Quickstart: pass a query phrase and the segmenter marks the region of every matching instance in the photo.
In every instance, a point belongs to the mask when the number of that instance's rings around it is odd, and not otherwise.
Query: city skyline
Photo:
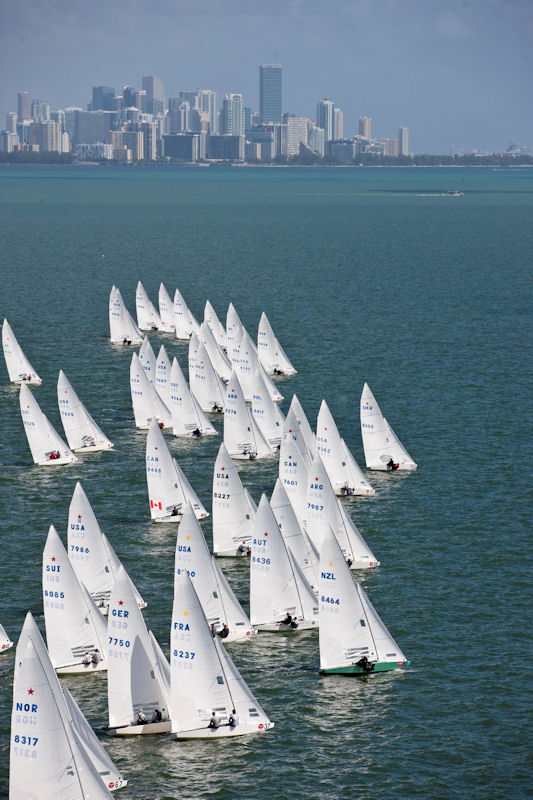
[[[92,86],[111,86],[119,93],[128,82],[140,89],[142,75],[158,75],[168,96],[199,87],[216,91],[220,107],[225,94],[243,94],[243,105],[259,111],[258,64],[283,64],[283,112],[315,118],[317,101],[329,97],[344,114],[344,137],[357,133],[359,116],[369,116],[377,136],[396,136],[401,124],[412,131],[411,152],[445,153],[458,149],[503,150],[511,138],[532,147],[533,113],[528,98],[532,72],[529,41],[533,32],[533,12],[531,4],[518,0],[443,2],[437,7],[418,0],[406,0],[401,5],[388,0],[343,2],[336,0],[326,8],[314,0],[273,3],[250,5],[238,0],[229,5],[211,0],[196,3],[194,7],[157,0],[149,6],[141,1],[134,7],[121,0],[109,7],[97,0],[87,16],[80,1],[51,0],[43,7],[28,2],[14,4],[1,0],[3,23],[1,58],[4,78],[0,92],[0,116],[16,110],[16,93],[28,90],[31,97],[48,102],[52,108],[76,105],[86,109]]]

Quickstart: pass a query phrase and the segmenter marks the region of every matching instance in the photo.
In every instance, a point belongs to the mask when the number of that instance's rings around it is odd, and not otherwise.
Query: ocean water
[[[63,368],[89,410],[116,446],[113,452],[89,455],[72,467],[34,467],[19,414],[18,392],[0,366],[0,541],[1,565],[0,620],[16,643],[27,609],[35,613],[42,631],[41,556],[50,523],[66,538],[67,513],[75,482],[80,479],[101,525],[147,602],[145,618],[168,653],[176,525],[150,524],[144,469],[145,434],[134,427],[129,388],[130,349],[112,347],[108,340],[108,296],[112,284],[118,285],[131,312],[139,278],[155,303],[160,282],[181,292],[198,319],[208,298],[223,321],[230,300],[254,338],[263,309],[299,374],[279,380],[285,411],[296,392],[313,427],[322,397],[327,400],[338,426],[359,464],[364,465],[359,422],[359,397],[365,380],[419,468],[411,475],[368,474],[377,497],[344,501],[382,566],[356,575],[412,664],[407,670],[360,679],[318,675],[318,632],[292,636],[265,634],[227,649],[276,727],[264,735],[230,741],[179,743],[162,736],[121,741],[107,736],[106,674],[65,680],[129,784],[115,795],[123,800],[185,799],[390,800],[398,798],[527,798],[531,662],[528,530],[532,513],[530,364],[533,231],[533,169],[191,169],[91,167],[3,167],[0,172],[2,226],[0,308],[44,383],[34,395],[62,434],[56,396],[57,374]],[[210,509],[212,471],[221,436],[192,442],[166,439],[204,504]],[[13,649],[0,657],[0,797],[7,796]],[[274,488],[277,463],[239,464],[240,475],[256,501]],[[222,560],[223,569],[245,608],[248,604],[246,560]],[[149,336],[156,352],[161,343],[186,367],[187,345],[166,334]],[[449,189],[462,189],[464,197],[445,196]],[[210,542],[210,519],[202,526]]]

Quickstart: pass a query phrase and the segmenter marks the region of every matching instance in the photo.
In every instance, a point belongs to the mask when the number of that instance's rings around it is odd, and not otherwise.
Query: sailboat
[[[201,528],[189,503],[187,502],[178,531],[175,555],[175,576],[179,576],[184,571],[190,576],[209,626],[219,634],[224,633],[224,641],[228,642],[250,638],[253,633],[251,624],[216,561],[211,555]]]
[[[84,673],[106,670],[107,633],[105,620],[84,586],[78,580],[60,538],[52,524],[49,531],[43,554],[43,564],[42,579],[44,614],[48,649],[51,661],[57,672],[61,674],[74,673]]]
[[[305,525],[307,533],[317,551],[321,551],[324,532],[331,526],[347,561],[353,569],[363,569],[377,567],[380,563],[376,558],[353,521],[348,515],[341,502],[335,495],[324,466],[319,456],[316,456],[309,469],[307,485],[307,505]]]
[[[337,673],[359,675],[397,669],[410,664],[378,615],[361,586],[354,582],[333,531],[329,528],[324,535],[320,557],[320,582],[319,586],[320,616],[319,642],[320,652],[320,671],[325,674]]]
[[[234,343],[231,349],[231,359],[234,371],[238,378],[244,393],[245,398],[247,402],[252,402],[253,395],[255,387],[255,372],[259,372],[271,397],[274,402],[278,403],[283,400],[283,396],[272,382],[258,358],[255,346],[246,330],[244,330],[242,338],[239,344]]]
[[[238,473],[229,455],[224,442],[222,442],[217,455],[214,468],[212,502],[213,550],[217,556],[243,556],[247,555],[253,531],[253,525],[256,509],[255,505],[248,491],[243,486]]]
[[[13,646],[13,642],[10,639],[3,626],[0,623],[0,652],[3,652],[9,649]]]
[[[42,411],[27,385],[21,384],[19,400],[22,419],[34,463],[41,465],[58,465],[77,462],[78,458],[67,446],[53,427],[46,416]]]
[[[244,327],[236,310],[233,304],[230,301],[226,317],[226,337],[228,357],[234,345],[240,345],[244,331]]]
[[[266,314],[263,312],[261,316],[258,328],[257,346],[259,359],[267,372],[271,374],[284,375],[288,376],[296,374],[297,371],[288,358],[276,337]]]
[[[126,572],[121,565],[110,599],[108,622],[108,692],[109,726],[117,736],[139,735],[170,732],[171,724],[168,715],[170,692],[168,676],[169,666],[161,668],[160,656],[156,652]],[[151,722],[155,710],[160,712],[162,720]],[[145,715],[146,725],[138,721],[139,710]]]
[[[207,435],[218,435],[217,431],[209,421],[188,385],[176,358],[174,357],[170,374],[169,389],[169,409],[172,415],[173,432],[175,436],[201,437]]]
[[[362,393],[360,407],[362,440],[365,454],[366,466],[371,469],[386,471],[405,470],[412,471],[416,469],[417,465],[412,459],[393,431],[380,409],[367,383],[365,383]]]
[[[109,306],[110,340],[113,343],[117,343],[136,346],[142,343],[143,335],[126,307],[119,289],[113,285],[110,293]]]
[[[286,545],[293,556],[309,584],[316,594],[318,591],[318,554],[306,533],[299,523],[291,503],[280,479],[278,478],[270,500],[270,504],[280,531]]]
[[[71,450],[84,452],[106,450],[112,448],[113,444],[105,435],[82,403],[64,372],[60,369],[57,387],[58,405],[66,437]]]
[[[186,502],[190,501],[198,519],[206,518],[209,514],[201,503],[186,477],[176,461],[170,453],[158,424],[153,419],[149,428],[146,445],[146,473],[151,517],[153,521],[179,522]]]
[[[262,494],[256,515],[251,546],[250,582],[250,619],[256,630],[272,632],[302,630],[318,627],[318,610],[317,599],[298,564],[287,547],[279,529],[278,524],[266,496]]]
[[[222,349],[226,349],[227,343],[227,339],[226,332],[213,307],[209,300],[207,299],[204,310],[204,320],[211,330],[216,342]]]
[[[225,382],[229,381],[232,371],[232,365],[222,348],[217,342],[213,332],[205,320],[200,326],[198,332],[198,338],[203,344],[214,368],[219,377]]]
[[[162,326],[162,322],[160,317],[153,304],[149,298],[140,280],[137,285],[136,294],[136,307],[138,326],[141,330],[159,330]]]
[[[156,367],[157,363],[155,354],[147,335],[146,335],[140,348],[138,354],[139,359],[142,365],[148,379],[151,384],[154,385],[156,378]]]
[[[102,613],[106,616],[110,597],[121,563],[105,534],[101,530],[93,510],[81,483],[77,481],[69,508],[67,542],[69,560],[79,581],[84,584],[91,597]],[[143,608],[147,605],[132,582],[132,588],[139,608]]]
[[[285,418],[278,406],[272,399],[263,379],[257,369],[254,376],[255,382],[255,388],[252,397],[252,415],[257,425],[270,447],[274,450],[280,446],[282,434]]]
[[[130,386],[136,428],[147,429],[153,419],[162,427],[167,428],[172,427],[172,414],[157,392],[155,388],[150,382],[137,354],[133,352],[130,368]]]
[[[245,682],[217,637],[213,637],[191,580],[185,572],[176,577],[171,630],[171,706],[172,734],[176,739],[215,738],[245,735],[264,732],[274,726],[265,713]]]
[[[336,424],[326,401],[322,401],[317,419],[316,438],[317,450],[324,464],[336,495],[356,495],[371,496],[375,495],[375,491],[366,480],[363,474],[339,433]]]
[[[251,413],[246,404],[245,398],[239,382],[234,371],[231,376],[226,392],[224,412],[224,443],[231,458],[253,460],[271,456],[275,454],[262,435]]]
[[[188,340],[193,332],[197,331],[198,327],[198,323],[192,314],[179,290],[176,288],[173,305],[175,330],[177,338]]]
[[[197,334],[193,333],[190,339],[188,359],[190,389],[199,403],[204,412],[223,413],[225,402],[226,386],[216,372],[207,353],[205,346],[199,339]]]
[[[22,350],[7,320],[4,318],[2,330],[2,345],[8,373],[10,381],[14,383],[24,383],[36,385],[41,385],[42,380],[34,369]]]
[[[68,691],[63,691],[51,664],[43,641],[32,617],[28,614],[17,645],[13,686],[13,706],[11,718],[11,730],[9,795],[11,799],[36,798],[43,800],[80,800],[91,798],[98,800],[111,797],[110,791],[127,784],[107,754]]]
[[[305,522],[307,505],[307,478],[311,460],[306,450],[304,441],[293,414],[290,410],[286,419],[280,448],[279,463],[279,477],[300,525],[303,527]]]
[[[317,451],[316,446],[316,440],[304,410],[296,394],[292,398],[287,417],[287,419],[292,412],[305,443],[305,449],[298,445],[301,451],[305,456],[308,452],[311,461]]]
[[[157,392],[167,407],[170,409],[170,377],[171,363],[165,347],[161,345],[155,364],[155,378],[154,385]]]
[[[162,282],[159,288],[158,300],[159,304],[159,314],[161,322],[160,330],[164,332],[175,332],[174,311],[173,302],[166,288]]]

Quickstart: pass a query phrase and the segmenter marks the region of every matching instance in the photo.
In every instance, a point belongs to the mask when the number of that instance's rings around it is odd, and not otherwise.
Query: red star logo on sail
[[[225,469],[225,467],[221,467],[221,471],[224,471]]]
[[[78,521],[81,521],[82,517],[81,513],[80,515],[79,513],[77,516]]]
[[[122,606],[124,601],[120,600],[119,602],[118,600],[118,605],[121,606]]]
[[[52,556],[51,559],[52,562],[55,562],[56,561],[56,557],[54,556]]]
[[[33,695],[34,693],[34,689],[32,688],[28,689],[27,691],[29,695]]]

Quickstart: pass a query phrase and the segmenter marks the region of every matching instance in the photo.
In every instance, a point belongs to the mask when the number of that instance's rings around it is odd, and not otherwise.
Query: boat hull
[[[42,379],[36,380],[31,379],[33,380],[27,381],[29,380],[16,380],[12,381],[13,384],[20,385],[22,384],[38,386],[42,385]]]
[[[376,663],[373,672],[366,672],[360,667],[354,664],[344,667],[336,667],[320,670],[320,674],[341,674],[362,676],[366,675],[370,675],[374,673],[397,670],[410,665],[410,661],[406,660],[401,662],[380,662]]]
[[[233,728],[228,725],[222,725],[217,728],[204,728],[188,731],[182,731],[173,733],[172,738],[177,740],[198,739],[207,739],[251,735],[264,732],[274,727],[274,722],[262,723],[256,726],[240,724]]]
[[[399,467],[393,470],[388,468],[386,465],[380,462],[373,464],[366,464],[367,468],[376,471],[383,471],[392,473],[396,472],[407,471],[415,471],[418,465],[413,462],[400,463]]]
[[[61,675],[66,674],[82,674],[98,672],[107,671],[107,662],[101,661],[96,665],[92,663],[87,665],[81,663],[65,666],[55,667],[56,672]]]
[[[293,633],[304,630],[314,629],[319,627],[318,620],[306,620],[298,622],[298,627],[294,628],[289,625],[274,622],[270,623],[261,623],[257,625],[254,625],[255,630],[259,632],[284,632]]]
[[[362,562],[355,561],[351,564],[350,569],[353,570],[368,569],[372,569],[380,566],[380,562],[376,560],[371,562],[368,561]]]
[[[77,453],[93,452],[106,450],[111,449],[114,447],[113,443],[110,443],[106,445],[99,445],[83,447],[75,448],[72,450]]]
[[[13,642],[9,641],[4,643],[0,646],[0,652],[4,652],[12,647],[13,647]]]
[[[40,466],[59,466],[67,464],[76,463],[80,460],[75,456],[67,458],[51,459],[42,460],[33,462]]]
[[[132,725],[114,729],[110,729],[109,733],[116,736],[131,736],[155,734],[169,733],[171,730],[171,720],[153,723],[148,723],[144,725]]]
[[[244,557],[248,555],[247,550],[246,552],[239,550],[227,550],[229,551],[214,552],[214,554],[217,558],[230,557],[238,557],[236,558]]]

